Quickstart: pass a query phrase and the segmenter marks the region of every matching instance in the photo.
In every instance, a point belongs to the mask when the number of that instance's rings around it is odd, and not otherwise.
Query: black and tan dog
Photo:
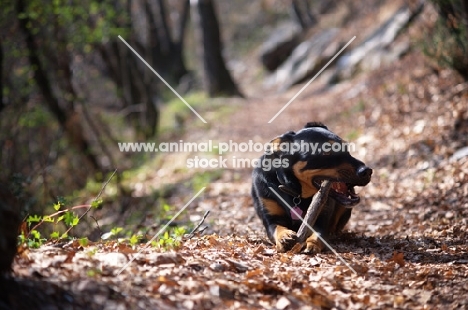
[[[350,218],[352,207],[359,203],[360,197],[354,192],[354,186],[365,186],[370,182],[372,170],[363,163],[350,155],[343,140],[321,123],[308,123],[305,128],[297,132],[289,132],[270,141],[270,148],[260,159],[260,163],[253,171],[252,195],[256,211],[263,222],[268,236],[279,252],[284,252],[290,249],[296,242],[297,238],[296,233],[302,223],[298,215],[304,216],[322,181],[328,179],[332,181],[329,197],[313,228],[324,238],[341,231]],[[305,241],[304,252],[309,253],[319,253],[323,248],[323,243],[314,234]],[[278,198],[273,191],[279,194],[290,207],[294,208],[295,213]]]

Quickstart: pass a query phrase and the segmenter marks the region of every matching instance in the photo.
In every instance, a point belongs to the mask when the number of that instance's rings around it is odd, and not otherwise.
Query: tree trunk
[[[186,30],[187,22],[189,18],[190,10],[190,0],[184,0],[183,3],[182,9],[180,13],[179,25],[178,25],[175,37],[173,41],[173,54],[174,72],[174,76],[177,77],[177,81],[180,82],[180,79],[188,73],[188,71],[185,65],[183,57],[184,39]]]
[[[180,49],[182,50],[185,33],[188,19],[189,19],[190,7],[190,0],[183,0],[183,4],[182,9],[180,13],[179,25],[176,31],[175,40],[174,39],[175,43],[176,44],[180,45]]]
[[[0,39],[0,113],[4,107],[3,96],[3,52],[2,43]]]
[[[167,15],[165,1],[161,0],[156,1],[153,5],[157,6],[156,15],[153,10],[149,0],[145,1],[146,12],[149,30],[149,44],[151,52],[152,65],[156,71],[170,83],[178,83],[182,77],[188,73],[183,60],[183,56],[182,43],[185,31],[185,24],[189,14],[185,11],[185,5],[181,13],[182,20],[174,41],[168,22],[169,19]]]
[[[8,184],[0,184],[0,261],[0,279],[3,274],[11,272],[11,266],[17,251],[17,241],[19,227],[21,222],[20,215],[19,205],[14,195],[8,189]]]
[[[306,29],[310,28],[316,24],[316,20],[311,13],[309,4],[308,0],[292,0],[291,7],[293,17],[297,20],[302,29]]]
[[[226,67],[222,54],[222,45],[218,20],[216,14],[214,5],[212,0],[195,0],[191,2],[194,7],[192,11],[197,30],[197,39],[201,45],[200,51],[203,64],[203,80],[204,88],[211,97],[222,95],[233,96],[242,96],[230,74]]]
[[[84,134],[78,113],[71,106],[71,109],[61,109],[58,98],[54,95],[51,84],[38,54],[39,50],[33,35],[28,26],[30,20],[25,13],[26,9],[23,0],[18,0],[17,5],[17,16],[23,15],[26,17],[18,19],[20,27],[25,37],[26,44],[29,54],[29,61],[32,68],[33,66],[33,77],[49,109],[56,119],[66,134],[71,144],[76,147],[87,160],[94,170],[101,170],[98,160],[96,155],[92,153],[89,143]]]

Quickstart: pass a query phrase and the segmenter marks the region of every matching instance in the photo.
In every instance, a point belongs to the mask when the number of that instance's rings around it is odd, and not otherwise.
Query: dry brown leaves
[[[468,157],[452,160],[452,154],[468,143],[468,85],[451,71],[435,67],[415,51],[392,66],[358,78],[348,85],[327,93],[309,94],[305,101],[298,99],[285,115],[296,121],[299,110],[309,120],[322,120],[339,135],[358,130],[356,155],[374,168],[373,180],[370,185],[360,191],[363,200],[355,209],[346,233],[333,239],[331,243],[356,273],[344,266],[331,251],[312,256],[298,254],[278,254],[266,240],[261,223],[255,216],[249,196],[249,180],[247,176],[208,186],[206,197],[191,208],[191,213],[203,215],[206,210],[212,211],[206,222],[208,235],[195,237],[184,242],[176,252],[160,253],[142,245],[135,248],[115,242],[91,244],[84,248],[75,243],[24,251],[14,265],[16,279],[5,283],[2,298],[9,298],[17,308],[66,307],[97,309],[280,309],[389,309],[393,308],[426,309],[432,308],[451,309],[468,307],[468,163]],[[285,102],[259,102],[257,106],[268,108],[274,113]],[[343,113],[339,115],[319,104],[325,100],[343,108]],[[239,124],[239,133],[231,127],[219,131],[244,134],[249,125]],[[134,258],[133,262],[119,275],[120,268]],[[310,106],[311,101],[318,101],[318,107]],[[237,119],[254,120],[248,115]]]

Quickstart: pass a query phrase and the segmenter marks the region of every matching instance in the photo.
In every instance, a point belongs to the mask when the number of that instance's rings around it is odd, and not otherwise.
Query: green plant
[[[91,208],[99,208],[103,203],[101,199],[97,199],[88,205],[80,205],[69,208],[64,208],[66,201],[63,197],[59,197],[53,207],[56,212],[52,214],[43,216],[37,215],[29,215],[26,220],[28,228],[28,232],[22,232],[19,238],[19,242],[33,248],[37,248],[43,244],[47,239],[42,236],[38,229],[38,228],[45,223],[49,223],[53,224],[53,230],[50,234],[50,239],[57,240],[68,238],[68,234],[72,228],[78,225],[82,216],[80,217],[76,215],[75,210],[86,208],[89,210]],[[59,230],[59,224],[63,224],[66,229],[62,234]]]
[[[118,235],[123,231],[123,228],[121,227],[114,227],[108,232],[103,234],[101,237],[102,240],[107,240],[117,236]]]
[[[142,235],[138,235],[134,234],[129,238],[129,242],[131,246],[134,246],[138,244],[143,237]]]
[[[164,234],[156,240],[155,239],[152,243],[152,247],[153,246],[160,249],[167,250],[174,249],[180,246],[183,237],[187,231],[185,227],[181,226],[179,227],[175,227],[164,232]]]
[[[80,238],[79,241],[79,245],[82,247],[84,247],[88,246],[89,242],[88,238],[84,237],[82,238]]]
[[[31,230],[27,236],[23,234],[19,235],[19,240],[21,244],[25,245],[30,248],[37,248],[41,246],[47,239],[43,238],[40,233],[40,232],[36,230]]]

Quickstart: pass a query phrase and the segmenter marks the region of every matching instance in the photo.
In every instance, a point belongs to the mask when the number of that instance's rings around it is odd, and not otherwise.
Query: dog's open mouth
[[[329,194],[329,196],[336,200],[344,206],[348,207],[352,207],[360,202],[360,198],[355,192],[353,184],[335,180],[331,180],[332,182]],[[326,178],[318,178],[313,180],[314,186],[319,189],[322,182]]]

